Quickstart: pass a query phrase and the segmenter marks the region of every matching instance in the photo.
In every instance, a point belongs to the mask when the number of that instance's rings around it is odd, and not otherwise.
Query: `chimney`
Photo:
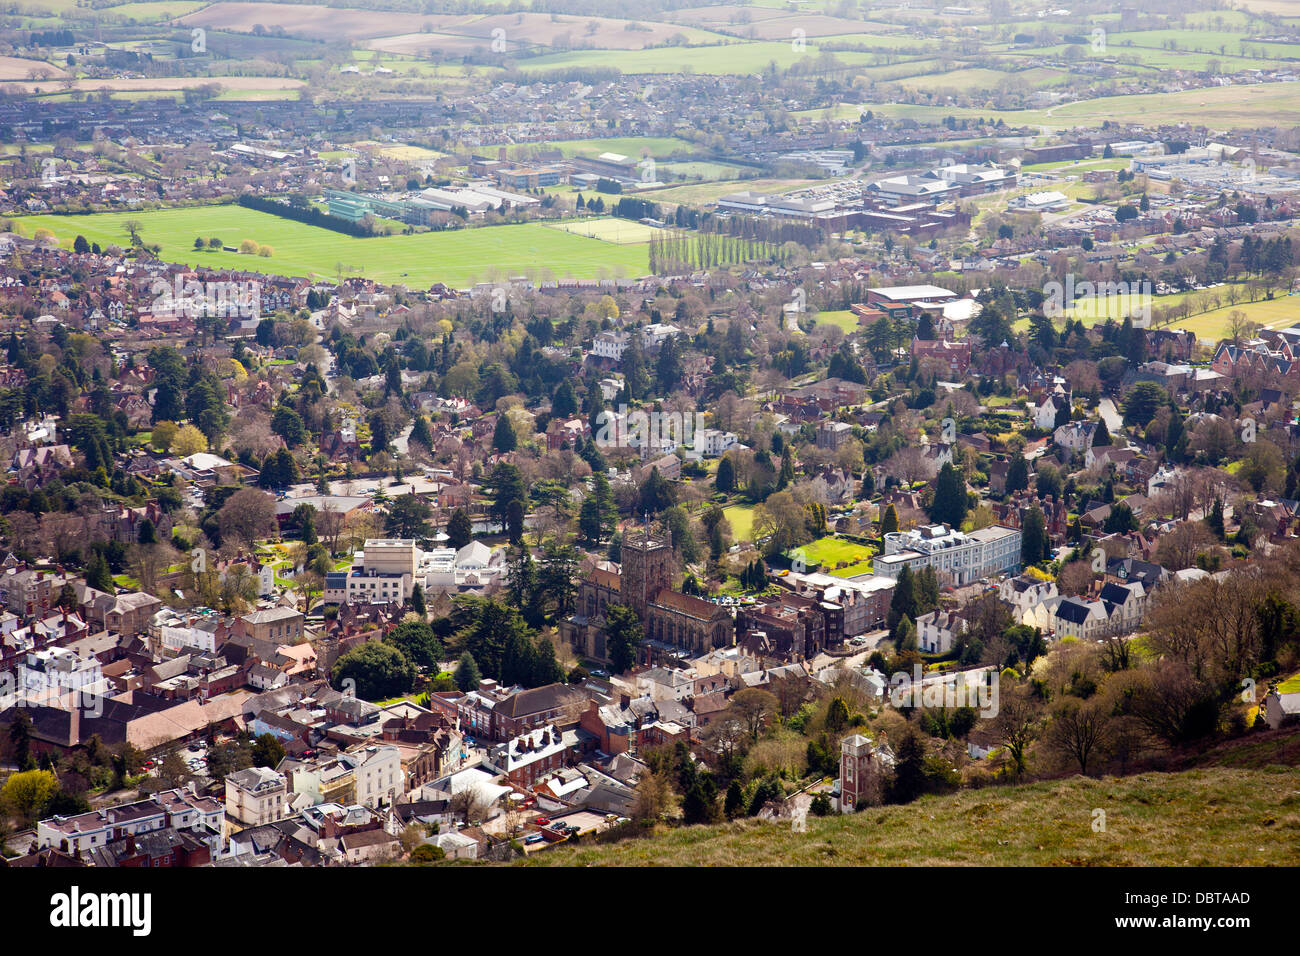
[[[69,736],[69,746],[76,746],[80,741],[80,729],[81,708],[78,702],[74,701],[74,705],[71,709],[70,713]]]

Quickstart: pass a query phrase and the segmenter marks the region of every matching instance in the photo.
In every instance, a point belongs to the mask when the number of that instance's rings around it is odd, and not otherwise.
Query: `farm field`
[[[627,74],[692,73],[715,75],[760,73],[773,61],[782,69],[787,69],[805,57],[816,57],[820,51],[810,40],[803,51],[794,50],[790,42],[760,42],[688,47],[667,47],[636,51],[590,50],[551,54],[519,61],[518,67],[525,72],[571,68],[616,68]],[[875,61],[874,53],[838,52],[834,55],[843,63],[865,65]]]
[[[38,76],[48,79],[59,79],[68,76],[67,72],[43,60],[5,56],[0,56],[0,80],[8,81],[13,80],[25,80],[32,76]]]
[[[161,244],[163,260],[189,265],[242,269],[280,275],[335,277],[339,266],[379,281],[425,286],[441,281],[458,287],[519,274],[539,279],[592,278],[643,275],[648,269],[648,249],[641,245],[621,245],[569,234],[541,223],[495,226],[403,236],[356,238],[233,205],[74,216],[40,216],[17,219],[28,236],[37,228],[49,228],[62,245],[70,246],[78,233],[103,246],[128,242],[123,223],[133,218],[142,224],[140,235],[145,244]],[[195,237],[216,236],[229,246],[248,238],[274,249],[273,258],[192,249]]]
[[[1071,103],[1043,110],[1027,111],[1009,111],[1003,114],[1008,122],[1033,123],[1063,127],[1076,124],[1097,125],[1104,121],[1156,124],[1185,122],[1190,114],[1209,127],[1225,129],[1251,125],[1292,125],[1300,123],[1300,98],[1290,84],[1268,84],[1245,87],[1237,86],[1169,93],[1107,97]]]
[[[627,29],[632,21],[616,18],[524,12],[508,14],[420,14],[385,10],[379,17],[371,10],[307,4],[281,4],[261,2],[217,2],[184,18],[184,26],[202,26],[250,33],[258,23],[269,30],[277,26],[292,36],[324,40],[344,39],[376,42],[382,49],[386,40],[401,37],[404,41],[424,33],[434,40],[438,34],[461,38],[472,46],[490,47],[495,38],[504,42],[506,55],[532,48],[560,45],[581,41],[606,50],[638,50],[680,34],[693,43],[722,40],[720,35],[688,26],[651,22],[640,23],[640,29]]]
[[[152,0],[152,2],[127,3],[102,10],[107,15],[129,21],[146,22],[165,21],[188,15],[202,9],[206,4],[197,0]]]
[[[107,89],[115,93],[133,93],[160,91],[173,91],[215,84],[227,92],[297,91],[306,85],[302,80],[284,77],[248,76],[214,76],[210,77],[169,77],[114,79],[87,79],[71,81],[53,80],[31,81],[9,84],[24,89],[27,93],[52,92],[68,93],[75,91],[90,93]]]

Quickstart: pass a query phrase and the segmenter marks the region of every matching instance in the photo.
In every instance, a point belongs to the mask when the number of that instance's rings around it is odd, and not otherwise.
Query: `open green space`
[[[732,529],[733,537],[738,541],[752,541],[754,512],[753,505],[731,505],[723,509],[724,514]]]
[[[648,245],[619,244],[567,233],[542,223],[479,227],[452,231],[368,238],[357,238],[234,205],[222,205],[71,216],[46,215],[17,219],[26,236],[41,227],[51,230],[62,246],[70,247],[78,234],[104,247],[114,244],[125,247],[129,238],[123,224],[132,219],[140,223],[141,242],[161,245],[160,258],[171,262],[282,275],[336,277],[340,269],[384,282],[427,286],[439,281],[458,286],[516,276],[528,276],[538,280],[573,278],[607,278],[644,275],[648,270]],[[222,251],[194,251],[195,237],[219,237],[225,245],[237,247],[244,238],[274,248],[270,258]]]
[[[869,564],[875,553],[873,548],[834,536],[825,536],[788,553],[793,556],[796,552],[802,552],[805,563],[809,569],[816,565],[826,572],[841,570],[842,564],[846,569],[856,565]],[[866,571],[853,571],[854,575]]]

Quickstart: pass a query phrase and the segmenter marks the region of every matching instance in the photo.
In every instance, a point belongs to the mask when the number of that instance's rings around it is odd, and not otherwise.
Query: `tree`
[[[269,733],[264,733],[256,738],[253,744],[251,755],[254,766],[275,769],[286,754],[285,748],[275,736]]]
[[[415,619],[409,616],[389,632],[385,639],[387,643],[401,651],[404,656],[417,667],[425,671],[436,670],[442,654],[442,646],[429,623],[421,619]]]
[[[1014,764],[1014,770],[1017,777],[1023,775],[1027,766],[1026,762],[1029,745],[1037,738],[1041,724],[1038,707],[1026,694],[1018,691],[1014,693],[1002,692],[998,715],[993,718],[991,729],[996,738],[1005,746]]]
[[[894,803],[910,803],[925,792],[925,745],[923,739],[912,727],[908,727],[896,745],[893,783],[890,789],[890,800]]]
[[[504,454],[515,450],[517,446],[517,436],[508,414],[501,412],[498,416],[493,439],[493,447],[496,452]]]
[[[1159,408],[1168,404],[1169,396],[1165,389],[1153,382],[1137,382],[1123,398],[1123,419],[1126,424],[1144,428],[1154,417]]]
[[[910,567],[904,565],[898,575],[892,597],[888,620],[891,630],[904,618],[914,620],[918,614],[918,604],[915,592],[915,576]]]
[[[592,489],[585,499],[579,513],[579,531],[585,541],[593,545],[598,545],[609,538],[613,533],[617,525],[617,509],[609,481],[604,473],[597,471],[592,475]]]
[[[1017,451],[1010,459],[1004,485],[1004,491],[1008,496],[1026,488],[1028,484],[1028,465],[1023,453]]]
[[[335,664],[331,673],[331,684],[337,689],[344,689],[351,680],[357,696],[366,700],[379,700],[404,694],[410,691],[417,677],[416,667],[399,649],[381,641],[369,641],[344,654]]]
[[[966,490],[965,481],[960,472],[949,462],[945,462],[936,477],[934,495],[928,513],[931,520],[937,523],[943,523],[959,529],[969,509],[969,501]]]
[[[1087,775],[1089,765],[1104,746],[1108,732],[1108,720],[1107,713],[1096,699],[1081,702],[1072,698],[1066,698],[1057,709],[1049,726],[1048,742],[1056,752],[1076,763],[1081,774]]]
[[[731,494],[735,489],[735,475],[734,466],[730,457],[724,455],[719,462],[715,478],[715,487],[718,492],[724,494]]]
[[[308,435],[306,427],[299,413],[290,407],[282,405],[277,407],[272,415],[270,426],[272,432],[282,437],[290,449],[304,443],[307,439]]]
[[[178,457],[183,458],[207,451],[209,446],[207,437],[198,428],[191,424],[187,424],[180,427],[176,432],[171,442],[171,451]]]
[[[896,506],[891,502],[887,507],[881,519],[881,532],[882,536],[886,534],[897,533],[899,529],[899,519]]]
[[[453,677],[455,683],[458,689],[467,693],[478,688],[481,677],[478,666],[472,654],[466,650],[461,656]]]
[[[779,715],[779,701],[772,693],[755,688],[748,688],[733,694],[728,711],[739,720],[746,729],[752,742],[756,742],[765,730],[768,723]]]
[[[87,585],[97,590],[110,594],[115,593],[115,588],[110,567],[102,551],[96,549],[91,555],[86,567],[85,577]]]
[[[744,813],[745,808],[745,801],[744,790],[738,780],[732,780],[726,792],[724,800],[723,813],[727,820],[731,820]]]
[[[277,527],[275,512],[275,500],[264,492],[251,488],[244,488],[234,493],[218,511],[216,517],[222,541],[233,540],[250,549],[258,540],[272,535]]]
[[[431,514],[431,507],[427,500],[412,494],[405,494],[396,498],[389,506],[385,519],[385,532],[395,538],[425,540],[431,536],[429,521]]]
[[[621,604],[609,605],[605,611],[607,639],[607,648],[613,673],[621,674],[630,669],[636,661],[636,650],[644,639],[640,622],[635,613],[630,607]]]
[[[517,466],[504,462],[499,462],[485,483],[485,487],[493,496],[490,514],[494,521],[504,528],[508,526],[511,517],[513,503],[522,507],[527,500],[527,489],[521,473]]]
[[[1022,545],[1021,562],[1027,566],[1034,566],[1047,558],[1050,547],[1044,514],[1036,503],[1025,515],[1022,525]]]
[[[448,546],[459,551],[473,539],[471,519],[463,508],[456,508],[449,519],[446,531],[448,538]]]
[[[15,773],[11,775],[0,790],[0,805],[9,813],[26,821],[38,818],[45,807],[58,791],[58,780],[51,770],[29,770]]]
[[[1107,447],[1112,445],[1113,441],[1104,418],[1100,418],[1097,424],[1097,427],[1094,432],[1093,443],[1094,447]]]
[[[1111,506],[1111,510],[1104,523],[1103,528],[1107,534],[1123,534],[1137,529],[1137,521],[1131,508],[1126,502],[1120,501]]]
[[[671,484],[661,475],[656,465],[641,486],[639,494],[637,508],[641,513],[658,514],[675,503],[676,494]]]

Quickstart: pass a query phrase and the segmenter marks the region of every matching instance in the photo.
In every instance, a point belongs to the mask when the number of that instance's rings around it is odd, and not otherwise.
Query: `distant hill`
[[[604,845],[589,842],[539,853],[522,865],[619,866],[692,866],[961,865],[1100,866],[1165,865],[1180,866],[1295,865],[1300,863],[1300,768],[1273,764],[1254,770],[1218,766],[1173,773],[1147,773],[1133,777],[1097,779],[1077,777],[1022,786],[965,790],[949,796],[925,797],[911,805],[881,807],[846,816],[808,817],[806,834],[793,833],[790,823],[744,822],[661,830],[654,837]],[[1095,809],[1105,811],[1105,832],[1094,832]]]

